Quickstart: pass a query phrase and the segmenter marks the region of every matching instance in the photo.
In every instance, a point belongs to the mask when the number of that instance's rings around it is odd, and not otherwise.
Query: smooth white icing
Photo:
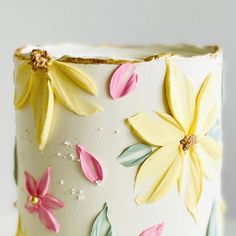
[[[58,236],[89,236],[94,219],[106,201],[110,210],[110,220],[112,224],[114,235],[119,236],[137,236],[145,229],[153,225],[165,222],[163,236],[179,235],[184,236],[205,236],[213,200],[220,197],[220,179],[212,182],[204,180],[204,186],[202,198],[199,207],[199,223],[195,222],[187,210],[176,189],[171,192],[168,196],[157,203],[138,207],[134,201],[136,194],[133,187],[137,168],[125,168],[115,159],[127,147],[138,142],[124,122],[125,119],[140,111],[151,114],[156,111],[166,111],[163,99],[163,84],[165,73],[165,61],[164,58],[155,61],[140,63],[136,71],[139,75],[140,81],[134,93],[117,100],[113,100],[109,97],[107,89],[111,74],[118,67],[114,65],[74,65],[95,80],[98,88],[97,102],[104,107],[104,111],[90,117],[79,117],[57,103],[55,107],[53,125],[45,150],[40,152],[35,142],[33,117],[31,107],[27,106],[21,110],[16,110],[16,127],[19,164],[18,207],[22,217],[23,228],[27,230],[28,236],[50,236],[55,235],[48,231],[40,222],[37,215],[29,214],[24,208],[26,197],[24,171],[28,171],[36,178],[40,177],[48,166],[52,166],[53,170],[52,184],[50,190],[51,194],[65,203],[65,208],[54,212],[61,225],[61,230]],[[197,92],[206,75],[213,69],[218,69],[218,76],[219,86],[215,96],[221,101],[221,55],[213,57],[208,54],[189,58],[179,57],[172,58],[177,65],[189,75]],[[65,153],[75,153],[75,146],[78,142],[98,157],[103,166],[105,178],[101,185],[95,186],[85,178],[77,162],[62,158]],[[63,50],[54,52],[54,46],[44,46],[55,57],[63,56],[65,52],[71,56],[100,57],[120,57],[119,51],[113,54],[106,50],[98,51],[78,46],[66,46]],[[70,193],[72,188],[76,190],[83,190],[85,198],[79,202],[75,194]],[[145,51],[145,53],[130,53],[128,58],[141,57],[153,52]],[[66,148],[64,141],[70,142],[74,148]],[[23,52],[29,52],[34,46],[29,46]],[[29,131],[26,139],[25,131]]]

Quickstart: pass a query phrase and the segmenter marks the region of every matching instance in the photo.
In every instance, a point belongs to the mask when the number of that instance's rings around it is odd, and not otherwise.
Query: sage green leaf
[[[96,218],[93,225],[92,229],[91,236],[112,236],[112,229],[111,224],[108,218],[108,208],[107,204],[105,204],[103,209],[100,212]]]
[[[211,128],[207,134],[209,136],[218,141],[220,140],[221,136],[220,121],[218,120],[215,125]]]
[[[222,232],[221,225],[222,224],[221,219],[221,213],[219,208],[219,204],[216,203],[218,202],[214,202],[212,206],[212,209],[208,225],[207,229],[207,233],[206,236],[222,236]]]
[[[150,155],[152,152],[152,148],[149,146],[145,144],[143,144],[137,143],[139,144],[135,144],[127,148],[121,153],[117,159],[120,163],[121,164],[126,167],[136,166],[143,163]]]
[[[17,152],[17,148],[15,143],[14,154],[14,177],[16,185],[18,184],[18,167]]]

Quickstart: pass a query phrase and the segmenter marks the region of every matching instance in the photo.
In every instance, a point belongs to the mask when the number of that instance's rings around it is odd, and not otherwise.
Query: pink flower
[[[48,194],[50,184],[51,180],[51,172],[52,168],[50,167],[49,166],[45,174],[37,181],[27,172],[25,172],[26,182],[26,188],[29,194],[28,200],[25,206],[29,213],[37,213],[41,221],[48,229],[57,233],[60,231],[60,226],[55,217],[52,213],[52,210],[64,207],[64,205],[62,202]]]

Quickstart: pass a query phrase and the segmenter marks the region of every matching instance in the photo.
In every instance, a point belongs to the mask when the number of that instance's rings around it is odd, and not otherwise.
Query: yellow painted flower
[[[26,232],[23,232],[21,222],[21,216],[19,216],[18,219],[18,224],[17,229],[16,236],[27,236]]]
[[[26,102],[30,96],[30,103],[33,109],[36,132],[36,138],[40,151],[44,148],[47,141],[52,121],[55,99],[64,106],[79,115],[87,116],[95,113],[101,109],[98,105],[93,103],[86,97],[88,93],[94,96],[97,92],[96,86],[92,80],[76,68],[67,63],[60,62],[51,58],[47,51],[38,49],[34,49],[31,53],[29,61],[21,61],[16,70],[15,81],[16,86],[14,103],[16,109],[21,109],[26,103]]]
[[[203,176],[209,179],[213,179],[218,171],[220,166],[221,152],[221,146],[214,140],[207,136],[208,131],[213,127],[216,122],[218,113],[218,106],[216,95],[217,80],[214,72],[211,72],[205,79],[196,97],[193,88],[189,78],[171,62],[167,61],[166,81],[165,85],[166,93],[169,109],[171,114],[163,113],[157,113],[155,118],[143,113],[139,113],[128,119],[128,123],[134,134],[144,142],[157,147],[146,161],[141,166],[136,177],[136,187],[145,183],[144,189],[149,191],[142,191],[136,200],[138,204],[152,203],[157,201],[170,192],[177,183],[179,191],[183,197],[187,208],[196,220],[197,214],[197,208],[202,192],[202,180]]]

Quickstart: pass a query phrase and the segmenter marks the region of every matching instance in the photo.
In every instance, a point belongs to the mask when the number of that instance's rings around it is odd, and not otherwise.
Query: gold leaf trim
[[[59,58],[54,59],[58,61],[63,62],[79,64],[113,64],[117,65],[127,63],[135,63],[146,62],[161,59],[159,58],[176,56],[185,57],[189,57],[205,55],[209,55],[213,57],[214,57],[218,56],[221,52],[221,50],[219,46],[213,45],[215,46],[197,47],[189,45],[178,45],[175,49],[180,49],[186,47],[191,47],[199,50],[200,49],[204,49],[209,51],[208,53],[192,55],[193,56],[185,56],[180,54],[182,53],[174,52],[161,52],[157,54],[152,55],[142,59],[129,59],[131,60],[126,59],[100,58],[89,58],[75,57],[71,57],[67,55],[65,55]],[[25,48],[23,47],[16,49],[14,56],[16,58],[19,60],[29,60],[30,58],[28,54],[23,54],[22,51]],[[129,46],[118,46],[121,48],[127,48],[131,46]],[[142,46],[132,46],[132,48],[139,48]]]

